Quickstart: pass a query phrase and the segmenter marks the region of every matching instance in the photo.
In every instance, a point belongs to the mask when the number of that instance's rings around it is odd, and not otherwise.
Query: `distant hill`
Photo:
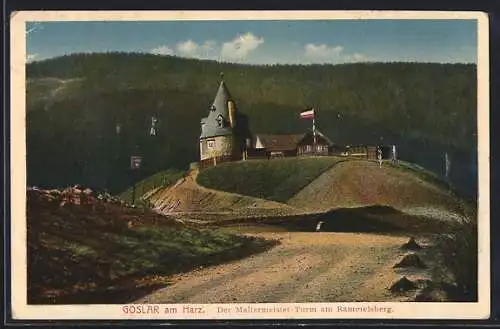
[[[189,163],[198,159],[199,120],[204,116],[215,95],[220,71],[224,72],[226,82],[240,110],[249,116],[252,133],[288,133],[303,132],[310,127],[310,122],[298,119],[298,112],[308,106],[315,106],[318,110],[317,126],[337,144],[397,143],[400,158],[419,164],[439,173],[443,172],[443,153],[449,151],[452,161],[451,180],[464,191],[475,193],[476,121],[476,66],[467,64],[379,63],[332,65],[282,65],[262,66],[240,65],[144,54],[109,53],[105,54],[78,54],[27,64],[28,184],[43,186],[63,186],[77,182],[118,193],[130,185],[129,156],[135,153],[145,156],[139,179],[169,168],[186,169]],[[153,114],[159,118],[158,136],[148,136],[149,121]],[[121,129],[119,136],[114,129],[119,122]]]

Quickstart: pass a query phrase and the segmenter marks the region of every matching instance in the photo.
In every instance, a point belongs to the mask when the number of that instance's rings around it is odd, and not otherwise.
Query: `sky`
[[[289,20],[261,21],[144,21],[44,22],[27,22],[26,27],[27,49],[27,61],[36,61],[73,53],[118,51],[147,53],[253,64],[304,64],[321,63],[336,64],[354,62],[393,62],[397,61],[455,63],[477,63],[477,20],[418,20],[400,19],[378,20],[311,20],[307,21]]]

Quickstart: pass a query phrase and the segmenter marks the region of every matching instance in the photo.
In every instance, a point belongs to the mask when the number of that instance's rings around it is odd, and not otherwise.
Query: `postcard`
[[[488,15],[478,12],[311,11],[22,11],[11,14],[11,221],[11,307],[14,320],[221,319],[486,319],[490,312],[489,171],[489,82]]]

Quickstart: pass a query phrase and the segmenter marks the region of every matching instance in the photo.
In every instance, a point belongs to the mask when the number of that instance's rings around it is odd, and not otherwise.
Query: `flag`
[[[300,118],[303,119],[314,119],[314,109],[310,109],[312,110],[307,110],[300,113]]]

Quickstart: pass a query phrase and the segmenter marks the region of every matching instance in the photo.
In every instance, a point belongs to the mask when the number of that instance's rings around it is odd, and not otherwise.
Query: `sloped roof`
[[[317,129],[316,130],[316,136],[320,138],[318,139],[322,139],[330,146],[334,145],[332,141],[326,136]],[[313,138],[313,132],[314,131],[310,130],[305,134],[304,138],[304,140],[306,136],[309,138]]]
[[[202,132],[200,138],[228,135],[232,135],[232,130],[229,124],[229,112],[227,104],[229,100],[233,100],[231,96],[224,81],[221,81],[217,93],[213,102],[209,110],[209,115],[201,120],[202,126]],[[225,121],[224,127],[220,127],[218,124],[218,118],[220,114]]]
[[[303,134],[257,134],[256,137],[262,144],[265,149],[271,151],[281,151],[292,150],[296,148],[298,143],[303,139],[306,134],[302,133]]]

